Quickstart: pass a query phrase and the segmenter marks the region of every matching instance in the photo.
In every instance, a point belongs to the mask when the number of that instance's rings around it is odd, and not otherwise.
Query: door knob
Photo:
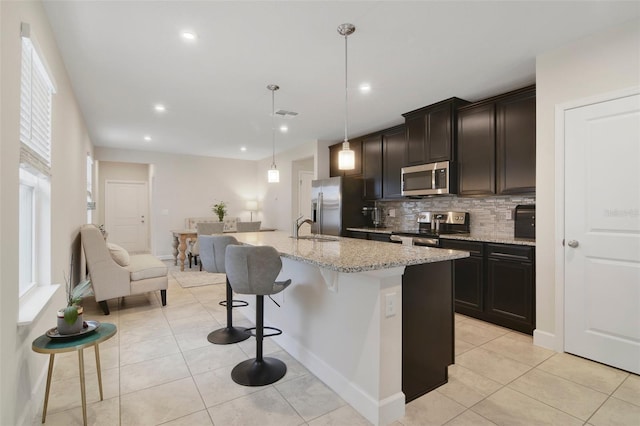
[[[572,248],[575,248],[579,246],[579,242],[575,240],[571,240],[568,242],[568,246]]]

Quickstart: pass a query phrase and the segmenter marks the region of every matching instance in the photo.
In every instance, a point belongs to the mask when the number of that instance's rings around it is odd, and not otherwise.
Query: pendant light
[[[355,31],[355,26],[349,23],[345,23],[338,26],[337,30],[339,34],[344,36],[345,42],[345,126],[345,133],[342,148],[339,152],[338,167],[341,170],[353,170],[355,167],[355,155],[354,151],[350,149],[348,138],[348,99],[347,58],[347,37]]]
[[[272,95],[272,124],[272,140],[273,154],[271,167],[268,171],[268,183],[279,183],[279,172],[275,163],[275,118],[274,95],[276,90],[279,90],[279,86],[274,84],[267,85],[267,89],[271,91]]]

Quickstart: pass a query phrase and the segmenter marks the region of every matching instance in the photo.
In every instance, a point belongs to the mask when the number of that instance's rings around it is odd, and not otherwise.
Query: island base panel
[[[448,379],[448,366],[454,363],[454,331],[452,269],[452,261],[415,265],[406,267],[402,281],[402,390],[405,394],[407,403],[446,383]]]

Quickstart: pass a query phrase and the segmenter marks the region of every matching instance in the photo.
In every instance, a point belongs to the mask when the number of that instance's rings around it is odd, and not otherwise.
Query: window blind
[[[53,85],[44,65],[37,52],[32,41],[28,36],[28,27],[23,24],[21,77],[20,134],[21,149],[20,158],[21,166],[25,167],[46,177],[51,176],[51,120]]]

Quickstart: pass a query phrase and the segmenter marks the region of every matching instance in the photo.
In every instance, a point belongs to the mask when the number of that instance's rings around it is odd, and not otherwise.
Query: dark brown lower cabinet
[[[480,242],[456,241],[455,240],[449,241],[442,240],[443,244],[443,248],[466,251],[470,251],[470,257],[454,261],[454,272],[455,306],[456,312],[468,315],[482,313],[483,309],[484,256],[484,244]]]
[[[535,327],[534,317],[535,313],[534,307],[535,289],[533,259],[534,252],[531,247],[513,246],[498,244],[487,244],[487,295],[485,313],[492,322],[525,333],[532,334]]]
[[[442,239],[442,248],[470,251],[470,257],[454,261],[455,311],[459,313],[532,335],[535,325],[535,273],[534,248],[529,246],[459,241]]]
[[[448,379],[447,367],[454,363],[453,294],[453,261],[445,261],[418,265],[406,266],[402,281],[402,389],[408,402],[446,383]]]

